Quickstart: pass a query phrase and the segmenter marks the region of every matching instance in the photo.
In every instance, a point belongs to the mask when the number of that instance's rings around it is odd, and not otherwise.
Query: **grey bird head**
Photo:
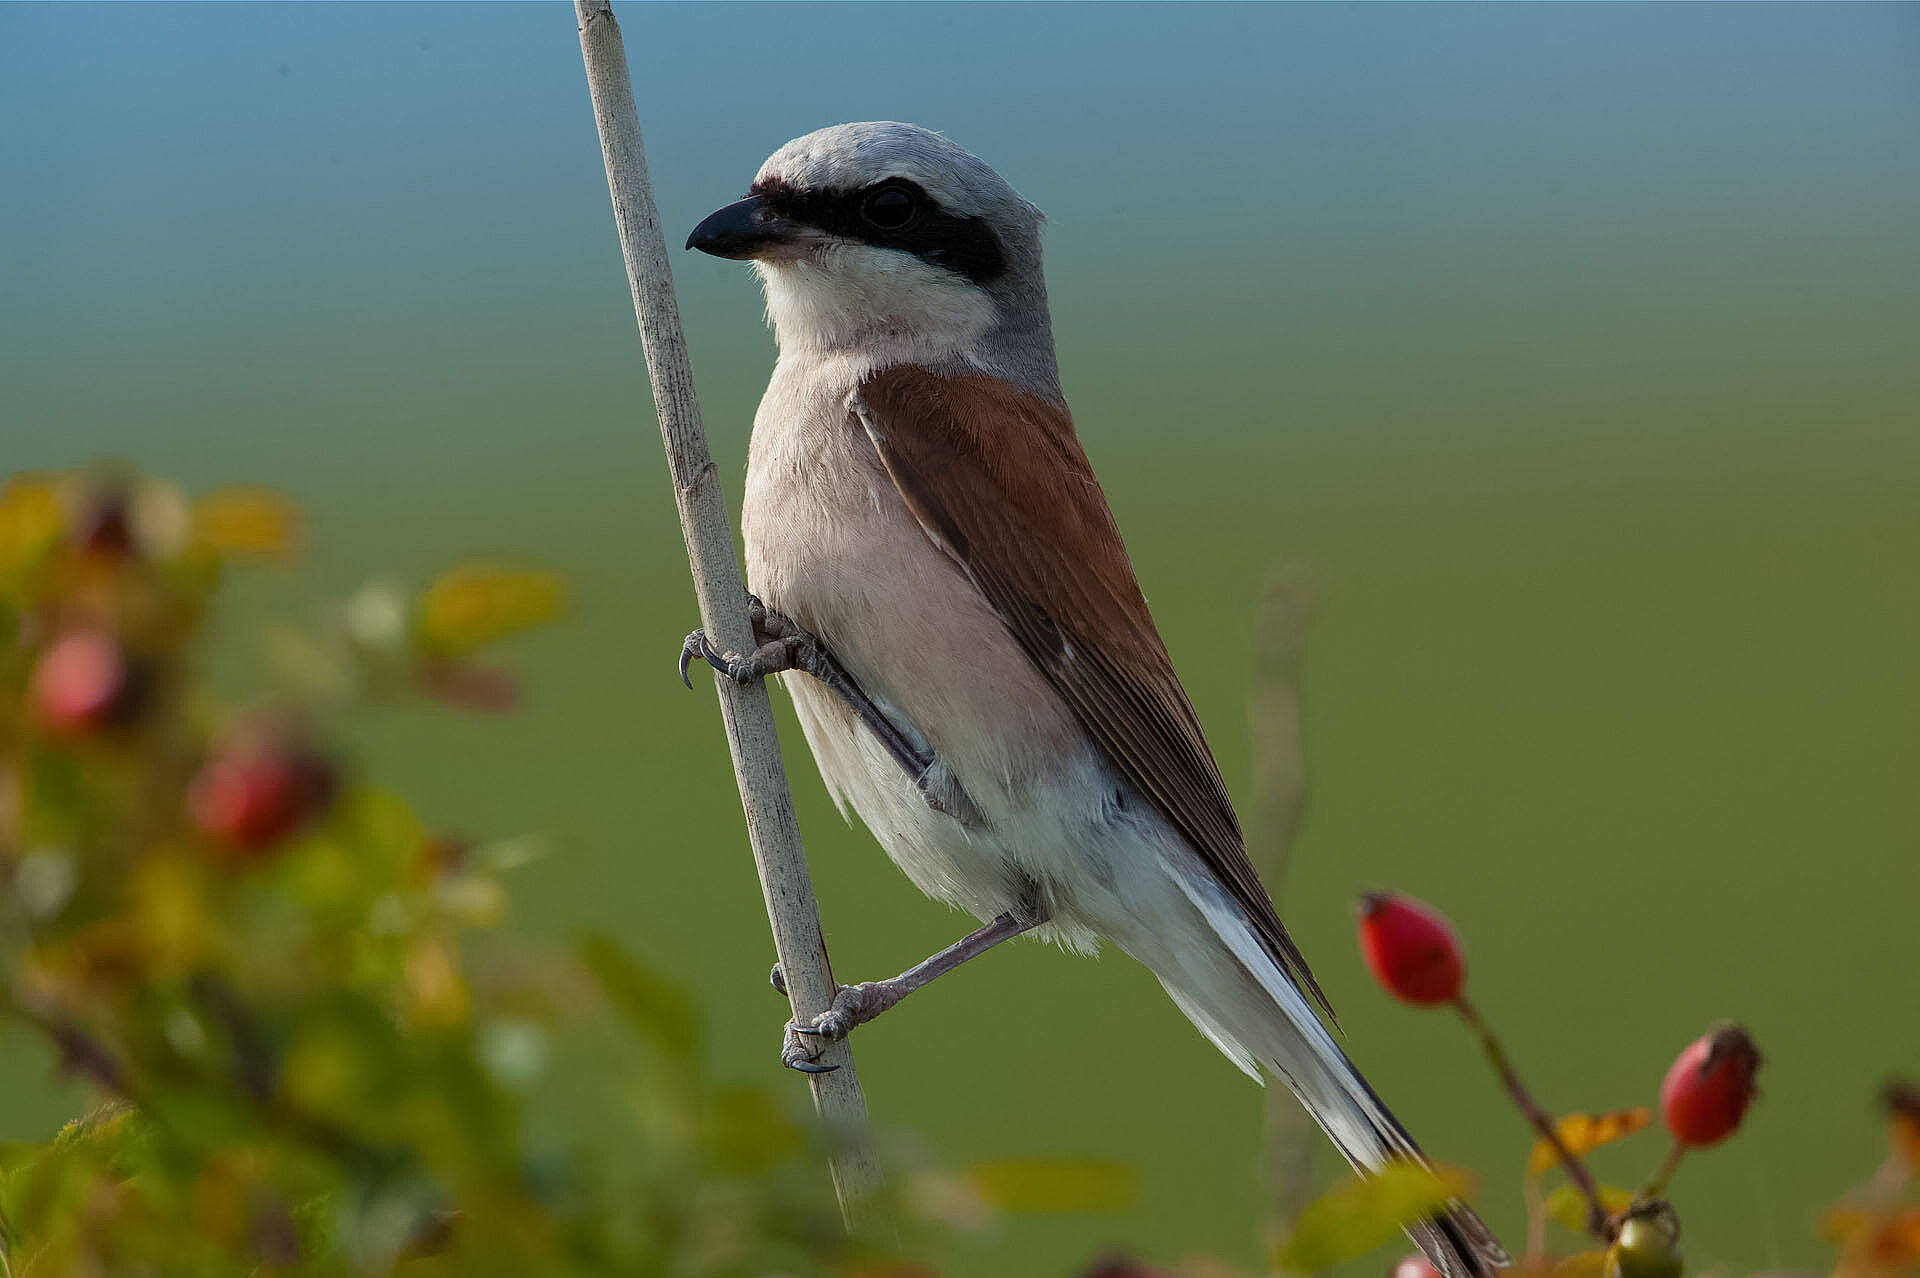
[[[890,360],[961,361],[995,372],[1057,399],[1058,392],[1041,259],[1041,214],[988,165],[938,133],[902,122],[870,122],[833,126],[801,137],[780,148],[762,166],[747,197],[712,214],[696,227],[686,245],[717,256],[752,260],[767,292],[768,313],[784,351],[855,351]]]

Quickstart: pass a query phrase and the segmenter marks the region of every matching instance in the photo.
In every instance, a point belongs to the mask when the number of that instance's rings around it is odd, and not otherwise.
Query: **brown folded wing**
[[[1104,754],[1184,837],[1251,917],[1268,952],[1331,1015],[1331,1008],[1275,912],[1245,852],[1242,833],[1204,735],[1152,621],[1107,503],[1064,411],[995,377],[944,377],[915,366],[898,366],[869,376],[854,399],[854,417],[866,431],[907,506],[931,538],[965,569],[1030,658],[1071,709]]]

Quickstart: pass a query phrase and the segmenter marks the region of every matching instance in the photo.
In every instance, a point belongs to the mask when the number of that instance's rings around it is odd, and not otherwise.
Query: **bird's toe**
[[[790,1021],[785,1025],[781,1055],[782,1064],[786,1067],[804,1073],[810,1074],[831,1072],[839,1066],[820,1063],[819,1058],[822,1048],[809,1045],[801,1036],[801,1029]]]

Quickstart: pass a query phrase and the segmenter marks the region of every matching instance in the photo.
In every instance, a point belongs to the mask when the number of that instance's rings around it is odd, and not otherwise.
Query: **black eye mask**
[[[907,179],[893,178],[853,191],[805,191],[774,177],[756,182],[751,192],[779,215],[846,239],[909,253],[933,265],[953,272],[982,285],[1005,273],[1005,249],[983,217],[957,217],[943,209],[921,186]]]

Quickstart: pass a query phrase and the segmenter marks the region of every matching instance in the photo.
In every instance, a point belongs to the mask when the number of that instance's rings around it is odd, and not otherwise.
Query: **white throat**
[[[993,324],[996,309],[990,296],[967,280],[901,252],[842,242],[797,259],[755,261],[754,266],[765,290],[768,318],[783,354],[894,348],[920,356],[941,356],[962,352],[975,345]]]

